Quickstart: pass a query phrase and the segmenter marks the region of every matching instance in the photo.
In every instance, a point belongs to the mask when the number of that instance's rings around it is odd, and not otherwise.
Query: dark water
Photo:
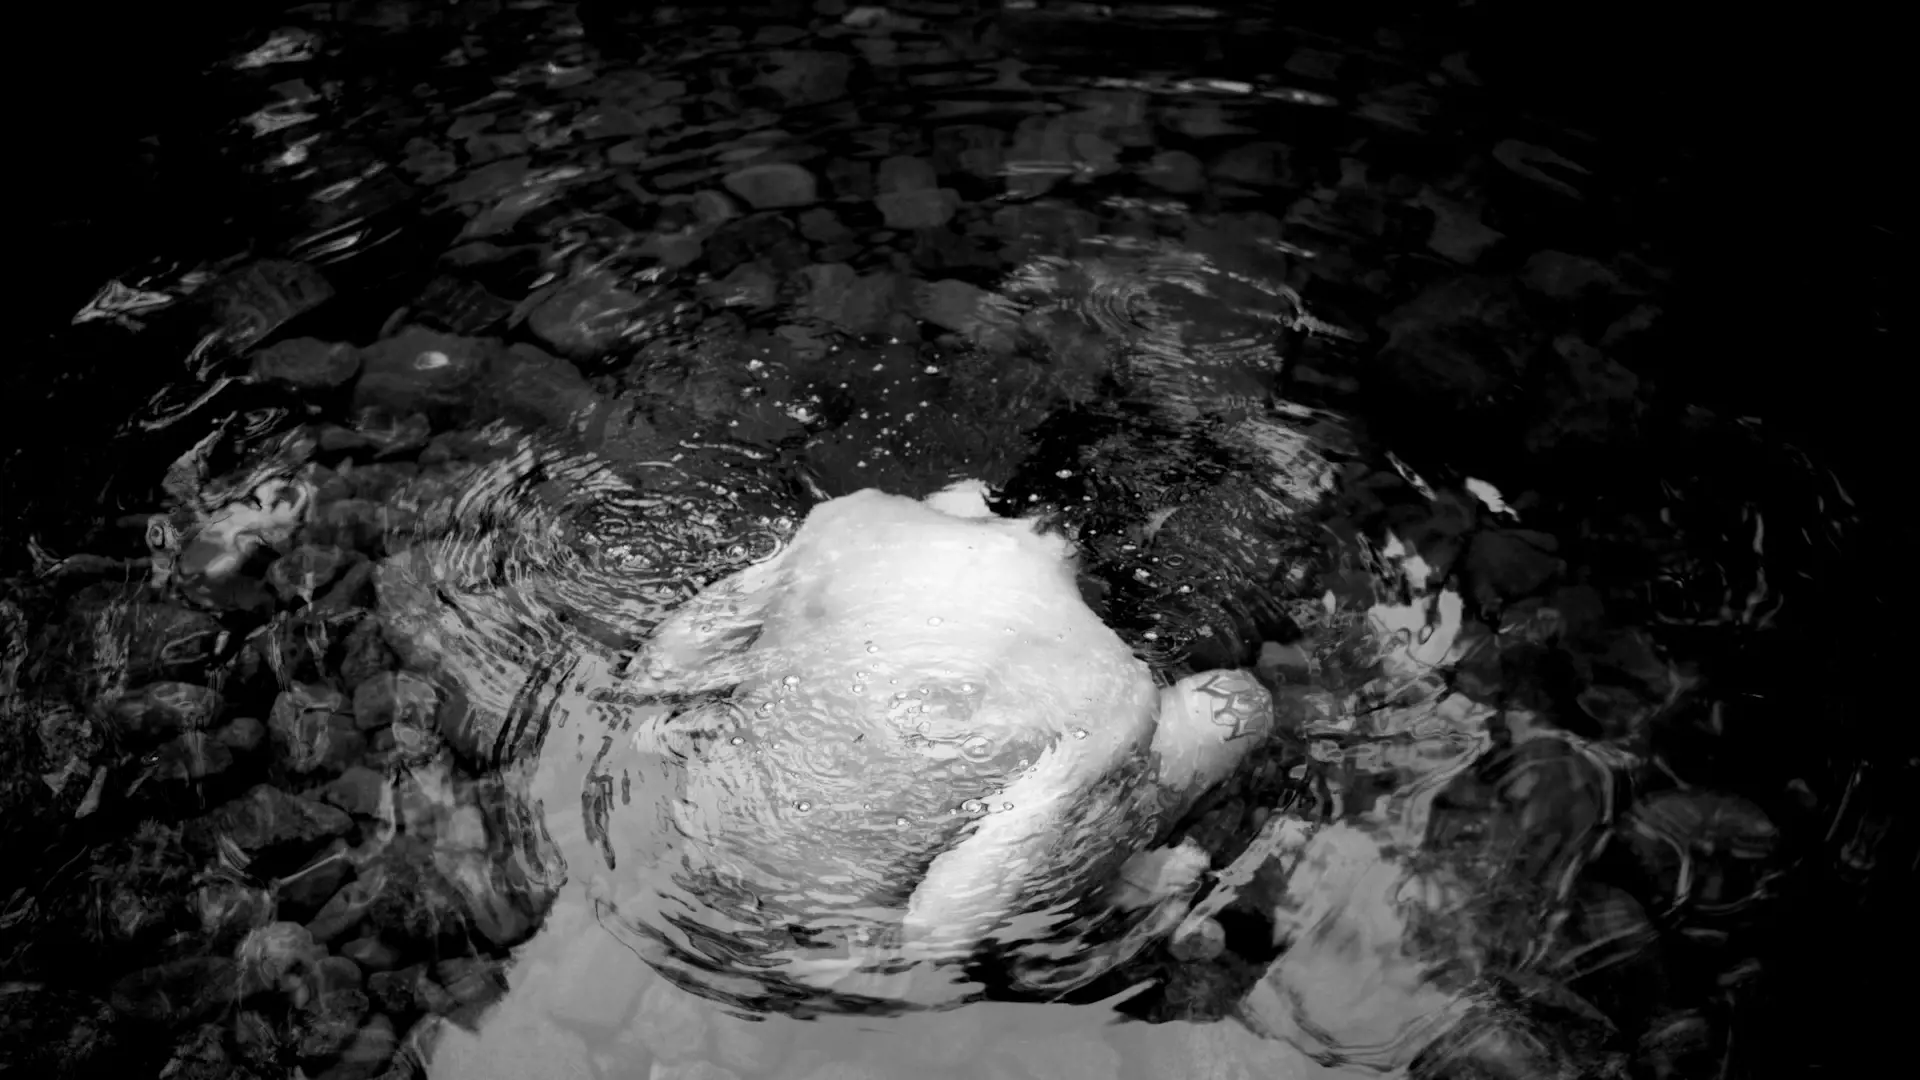
[[[155,14],[70,29],[101,74],[37,113],[51,156],[26,205],[45,269],[20,286],[4,484],[0,1071],[23,1076],[866,1078],[1853,1076],[1888,1041],[1909,967],[1915,763],[1891,615],[1905,588],[1888,189],[1878,36],[1837,13],[1797,32],[1676,26],[1625,8],[1561,22],[1503,5],[1300,12],[1271,6],[1027,3],[571,5],[526,2],[195,8],[185,50],[158,50]],[[698,589],[780,553],[818,502],[869,487],[919,497],[965,477],[1075,541],[1088,603],[1160,679],[1249,669],[1273,697],[1275,731],[1159,838],[1205,855],[1200,887],[1110,970],[1040,993],[983,950],[970,999],[922,1009],[883,994],[812,993],[702,915],[760,903],[748,882],[706,877],[680,920],[636,908],[669,864],[607,857],[651,788],[601,767],[660,704],[603,692]],[[1121,936],[1110,926],[1059,942],[1065,971]],[[1059,842],[1119,845],[1139,823],[1101,821]]]

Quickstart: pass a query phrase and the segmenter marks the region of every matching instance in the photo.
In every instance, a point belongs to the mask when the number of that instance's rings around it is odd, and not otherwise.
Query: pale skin
[[[925,868],[901,915],[899,955],[930,964],[961,958],[1034,903],[1098,888],[1117,906],[1135,909],[1192,885],[1205,859],[1153,849],[1157,834],[1232,770],[1272,727],[1271,702],[1256,680],[1240,671],[1204,671],[1165,688],[1079,597],[1070,543],[1025,521],[993,516],[978,484],[959,484],[921,501],[866,491],[817,506],[782,554],[710,586],[656,628],[625,690],[682,694],[731,690],[748,739],[806,737],[861,747],[872,799],[919,797],[958,774],[940,771],[941,755],[914,756],[899,746],[937,747],[944,738],[1021,755],[1017,768],[1006,767],[985,810],[965,822]],[[854,809],[847,811],[859,834],[831,841],[828,794],[803,818],[772,818],[765,830],[726,835],[725,843],[744,851],[757,835],[787,851],[811,842],[858,855],[875,828]],[[919,724],[920,742],[892,705],[929,680],[964,702]],[[843,965],[796,964],[802,981],[837,984],[862,957]],[[1098,820],[1102,837],[1078,837]],[[1000,767],[984,748],[981,769]],[[1126,826],[1102,844],[1113,821]]]

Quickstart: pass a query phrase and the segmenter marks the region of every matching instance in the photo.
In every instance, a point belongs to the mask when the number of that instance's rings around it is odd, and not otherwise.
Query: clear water
[[[1102,1080],[1109,1078],[1767,1076],[1820,1013],[1794,995],[1833,972],[1795,950],[1796,928],[1879,912],[1912,881],[1916,833],[1900,811],[1914,759],[1860,734],[1876,699],[1841,674],[1882,607],[1873,488],[1823,455],[1818,425],[1781,426],[1666,371],[1686,270],[1656,211],[1663,159],[1548,113],[1458,25],[1298,26],[1262,7],[1007,4],[309,4],[233,33],[182,128],[216,150],[189,228],[96,274],[24,391],[77,418],[9,461],[5,635],[4,1061],[21,1075]],[[1052,984],[1014,978],[1009,947],[973,954],[960,995],[872,976],[821,989],[857,955],[811,912],[835,881],[894,921],[937,851],[1007,813],[1048,706],[980,719],[1039,679],[1093,682],[1094,650],[1036,645],[1066,601],[1034,608],[1026,564],[990,559],[924,621],[949,643],[932,660],[828,618],[806,672],[716,673],[759,627],[699,621],[694,684],[646,687],[663,619],[787,550],[821,501],[869,488],[919,498],[964,478],[1077,554],[1079,595],[1160,684],[1216,669],[1251,671],[1273,702],[1273,725],[1221,784],[1159,825],[1086,793],[1044,848],[1065,931],[1004,936],[1055,950]],[[1193,888],[1144,916],[1101,919],[1116,863],[1151,841],[1205,861]],[[779,837],[759,867],[702,863],[717,820]],[[850,714],[898,719],[908,751],[857,741]],[[873,573],[902,590],[916,560],[882,550]],[[1024,644],[990,664],[986,612]],[[1120,754],[1106,784],[1134,783],[1141,762]]]

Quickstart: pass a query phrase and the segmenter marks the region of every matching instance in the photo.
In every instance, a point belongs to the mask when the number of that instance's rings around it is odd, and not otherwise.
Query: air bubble
[[[937,616],[928,618],[927,625],[932,626],[937,626],[941,625],[943,620]]]
[[[1084,729],[1075,728],[1071,732],[1071,737],[1077,740],[1082,740],[1088,737],[1088,732]]]
[[[798,676],[790,674],[782,680],[783,684],[788,687],[796,687],[800,681]]]
[[[988,809],[987,804],[980,800],[974,799],[964,801],[960,806],[960,810],[965,813],[971,814],[975,814],[984,812]]]
[[[862,801],[862,809],[870,811],[874,808],[874,804],[869,801]]]
[[[735,735],[729,741],[731,745],[738,746],[743,745],[746,741],[743,736]]]
[[[865,647],[865,651],[870,654],[877,653],[879,650],[879,646],[872,642],[868,642]]]
[[[850,690],[852,693],[859,694],[864,693],[865,685],[859,682],[856,682],[850,685]]]
[[[903,816],[901,817],[897,817],[895,821],[896,826],[901,827],[906,827],[909,823],[908,819]]]
[[[1014,809],[1014,804],[1010,802],[1002,802],[1002,811],[1010,811]]]
[[[977,761],[984,760],[991,756],[993,749],[993,742],[985,736],[975,735],[965,740],[961,745],[962,753],[971,759]]]
[[[810,801],[806,800],[799,800],[794,803],[795,809],[803,814],[811,811],[812,805]]]
[[[974,689],[974,685],[972,683],[968,682],[962,684],[961,689],[963,693],[972,693]]]

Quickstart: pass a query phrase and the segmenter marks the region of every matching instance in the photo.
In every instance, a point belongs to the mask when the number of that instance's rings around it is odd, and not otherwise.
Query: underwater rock
[[[216,739],[235,753],[247,753],[257,748],[265,737],[265,726],[257,719],[243,716],[233,719],[214,733]]]
[[[394,1014],[407,1014],[422,1011],[442,1015],[453,1010],[459,1003],[428,972],[425,964],[416,964],[395,970],[376,972],[367,979],[367,991],[380,1010]]]
[[[391,970],[396,966],[400,957],[398,951],[377,936],[369,935],[345,943],[339,947],[339,954],[353,961],[364,970],[377,973]]]
[[[848,81],[855,68],[854,58],[844,53],[818,50],[783,50],[768,53],[769,64],[763,67],[757,80],[758,84],[776,92],[788,107],[814,106],[838,99],[846,93]]]
[[[327,425],[320,428],[320,448],[335,452],[370,450],[377,459],[415,451],[426,445],[432,436],[432,422],[423,412],[379,402],[361,404],[353,413],[350,426]],[[379,498],[358,489],[355,493],[360,498]]]
[[[530,936],[551,897],[534,894],[523,888],[515,888],[508,871],[481,851],[448,851],[435,848],[434,865],[453,895],[457,896],[472,927],[479,935],[496,946],[506,948],[516,945]]]
[[[898,229],[923,229],[938,228],[952,218],[959,205],[959,199],[953,189],[939,189],[932,164],[922,159],[907,157],[891,157],[880,163],[875,204],[882,213],[887,227]]]
[[[451,418],[464,413],[473,396],[475,387],[491,368],[500,348],[495,342],[435,332],[421,327],[408,327],[393,337],[372,345],[363,352],[364,370],[354,390],[355,407],[380,406],[399,414],[418,412],[433,418]]]
[[[213,946],[221,948],[234,944],[271,920],[274,910],[273,897],[267,890],[234,882],[215,881],[201,885],[194,895],[194,906],[199,918],[202,932]]]
[[[354,880],[334,893],[306,925],[306,931],[318,942],[329,944],[358,926],[388,886],[386,867],[377,865],[368,868]]]
[[[345,695],[322,684],[296,684],[280,694],[273,705],[267,724],[276,750],[288,768],[297,773],[305,773],[327,768],[343,768],[357,759],[366,744],[357,729]]]
[[[504,968],[501,962],[483,957],[468,956],[438,961],[433,967],[435,977],[453,999],[464,1006],[480,1006],[492,1003],[507,991]]]
[[[122,978],[114,984],[111,999],[116,1010],[135,1019],[172,1024],[189,1023],[209,1018],[234,1001],[237,984],[235,962],[224,957],[205,956],[178,960],[137,971]]]
[[[489,390],[500,416],[541,429],[584,434],[606,404],[572,362],[549,355],[529,344],[516,344],[498,357]]]
[[[404,833],[387,842],[369,841],[370,857],[359,860],[358,876],[333,896],[308,925],[317,939],[330,943],[341,939],[365,922],[403,951],[416,949],[429,953],[464,941],[483,926],[507,938],[526,916],[519,907],[492,923],[479,923],[469,914],[469,899],[436,868],[431,841]]]
[[[536,335],[563,354],[571,356],[591,356],[606,350],[620,340],[634,313],[640,310],[646,301],[640,295],[621,287],[617,279],[602,272],[583,276],[551,292],[528,316],[528,327]]]
[[[398,1042],[391,1020],[383,1014],[374,1014],[360,1027],[346,1047],[342,1049],[335,1064],[318,1075],[317,1080],[364,1080],[375,1075],[392,1058]]]
[[[251,855],[317,846],[326,840],[349,832],[352,819],[340,809],[287,793],[269,785],[261,784],[190,825],[190,835],[196,834],[205,846],[222,839]]]
[[[233,758],[232,749],[213,735],[200,731],[187,731],[167,742],[150,759],[155,779],[174,784],[192,784],[220,775],[230,768]]]
[[[1477,599],[1483,604],[1517,600],[1537,592],[1562,570],[1565,564],[1552,553],[1558,543],[1547,534],[1526,530],[1486,530],[1476,533],[1468,548],[1465,567]]]
[[[358,351],[350,344],[325,342],[310,338],[298,338],[279,342],[255,354],[251,367],[252,377],[262,381],[284,383],[303,390],[321,390],[344,384],[358,372],[361,360]]]
[[[180,1040],[171,1059],[161,1069],[159,1075],[170,1080],[234,1080],[255,1075],[250,1071],[229,1061],[225,1047],[225,1026],[217,1023],[208,1023],[201,1026]]]
[[[1529,258],[1522,272],[1522,279],[1529,288],[1555,299],[1569,300],[1598,289],[1609,289],[1617,284],[1616,275],[1607,267],[1593,259],[1559,251],[1548,250],[1537,252]]]
[[[295,317],[319,306],[334,295],[333,287],[319,270],[304,262],[276,259],[261,259],[232,270],[218,278],[204,291],[204,306],[208,316],[208,328],[218,333],[229,348],[239,351],[252,346]]]
[[[354,617],[345,633],[337,638],[338,659],[337,668],[342,685],[356,688],[379,674],[396,666],[398,661],[384,639],[380,622],[377,616],[367,611]]]
[[[299,600],[308,603],[330,583],[347,562],[348,554],[342,548],[332,545],[305,544],[297,547],[274,561],[267,569],[266,582],[284,602]]]
[[[385,803],[389,786],[389,779],[385,774],[363,765],[351,765],[322,790],[322,798],[327,802],[357,817],[376,817]]]
[[[413,318],[455,334],[474,335],[493,328],[513,314],[514,305],[490,292],[478,283],[460,278],[442,275],[431,280],[412,303]],[[454,261],[450,252],[447,261]]]
[[[353,695],[353,712],[357,726],[364,730],[393,725],[405,725],[424,729],[432,726],[439,706],[439,695],[432,683],[412,673],[383,671],[370,677],[355,687]]]
[[[110,712],[117,727],[127,738],[144,742],[158,741],[185,731],[201,731],[211,726],[222,706],[221,694],[207,687],[183,682],[161,682],[150,684],[130,693],[114,703]]]
[[[817,200],[817,184],[813,174],[800,165],[780,162],[747,166],[728,175],[722,181],[727,189],[756,209],[771,209],[805,205]]]
[[[1149,183],[1163,190],[1178,194],[1192,194],[1202,189],[1206,182],[1205,165],[1190,153],[1174,150],[1158,152],[1141,170],[1141,176]]]
[[[208,613],[167,604],[151,603],[131,603],[125,608],[126,661],[130,681],[174,678],[197,673],[212,657],[217,643],[224,632],[218,621]]]
[[[980,306],[986,295],[985,291],[969,283],[955,279],[942,279],[918,286],[915,290],[915,309],[920,318],[946,329],[962,333],[969,332],[978,325]]]
[[[298,1016],[297,1025],[298,1035],[296,1044],[300,1055],[309,1058],[325,1058],[338,1053],[354,1040],[359,1032],[361,1021],[371,1006],[365,993],[356,989],[328,991],[312,998]]]
[[[301,912],[310,912],[320,907],[354,876],[354,868],[348,857],[345,842],[337,841],[330,848],[304,866],[276,882],[276,892],[282,902]]]
[[[330,955],[323,958],[316,964],[307,981],[308,989],[314,996],[344,990],[357,990],[363,988],[364,976],[358,965],[349,958],[339,955]]]

